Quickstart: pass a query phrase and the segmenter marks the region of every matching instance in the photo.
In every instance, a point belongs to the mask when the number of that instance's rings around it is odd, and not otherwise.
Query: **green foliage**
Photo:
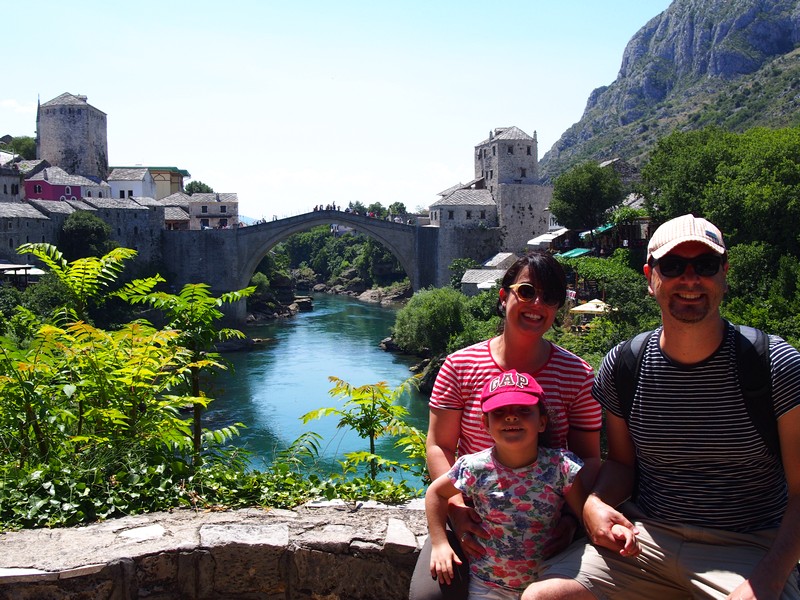
[[[388,212],[394,216],[401,216],[407,214],[407,210],[405,204],[401,202],[393,202],[388,208]]]
[[[457,336],[464,330],[464,316],[467,311],[467,298],[461,293],[451,288],[429,289],[417,291],[405,306],[398,311],[393,332],[394,341],[402,348],[411,353],[421,355],[441,355],[447,350],[450,338]]]
[[[20,156],[26,160],[32,160],[36,159],[36,142],[35,138],[28,136],[15,136],[7,146],[8,151]]]
[[[340,462],[343,469],[342,478],[355,473],[360,464],[365,464],[368,478],[376,481],[379,472],[402,470],[411,471],[412,465],[388,460],[376,454],[375,442],[380,437],[391,434],[402,438],[398,443],[417,462],[417,471],[424,469],[424,436],[419,430],[406,424],[404,418],[409,412],[402,406],[397,404],[397,400],[409,387],[418,384],[415,378],[410,379],[394,389],[389,388],[385,381],[356,387],[338,378],[332,376],[328,378],[334,385],[329,394],[334,397],[346,398],[342,408],[328,407],[315,410],[305,414],[301,418],[305,424],[313,420],[328,416],[339,417],[337,427],[350,429],[369,442],[369,452],[353,452],[345,454],[345,460]]]
[[[206,184],[201,181],[197,180],[198,181],[192,181],[186,185],[184,190],[186,194],[191,195],[197,193],[213,193],[214,191],[212,187]]]
[[[105,300],[103,294],[117,279],[124,269],[125,262],[135,257],[138,252],[127,248],[114,248],[105,255],[99,258],[91,256],[68,262],[58,248],[49,244],[37,243],[33,244],[24,244],[17,249],[18,254],[31,254],[40,260],[59,281],[67,295],[69,303],[56,308],[68,319],[76,319],[89,320],[88,312],[90,305],[101,305]]]
[[[574,168],[558,177],[554,182],[553,191],[553,198],[549,206],[551,212],[563,226],[573,229],[591,229],[605,223],[609,216],[609,210],[622,202],[624,196],[622,184],[616,171],[609,167],[600,167],[597,163],[587,162]]]
[[[119,245],[111,239],[111,227],[104,221],[88,211],[79,210],[70,214],[65,220],[59,232],[58,239],[58,247],[67,261],[72,261],[82,258],[103,256]]]
[[[467,270],[480,268],[481,264],[470,258],[457,258],[453,260],[448,268],[452,273],[450,280],[451,285],[454,289],[461,290],[461,281]]]

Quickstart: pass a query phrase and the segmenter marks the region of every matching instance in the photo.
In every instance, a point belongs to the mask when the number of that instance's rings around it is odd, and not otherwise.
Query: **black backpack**
[[[737,370],[747,412],[754,426],[762,438],[767,448],[774,456],[781,457],[777,421],[772,400],[772,384],[770,368],[769,337],[762,331],[753,327],[735,325]],[[647,344],[654,331],[648,331],[637,335],[623,343],[616,361],[614,375],[618,397],[624,418],[628,422],[631,411],[642,359]]]

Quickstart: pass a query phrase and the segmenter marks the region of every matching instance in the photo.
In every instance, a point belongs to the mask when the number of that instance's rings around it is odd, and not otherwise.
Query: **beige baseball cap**
[[[723,254],[727,251],[721,231],[709,221],[700,217],[696,217],[691,214],[686,214],[666,222],[657,228],[649,242],[648,247],[647,262],[652,258],[659,259],[681,244],[687,242],[694,241],[702,243],[718,254]]]

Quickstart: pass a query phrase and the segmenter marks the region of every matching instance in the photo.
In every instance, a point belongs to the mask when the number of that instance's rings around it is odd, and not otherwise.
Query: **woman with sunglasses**
[[[482,386],[491,378],[511,369],[532,374],[543,388],[548,400],[548,419],[550,423],[550,446],[568,449],[584,460],[583,481],[588,487],[599,465],[601,410],[591,393],[594,376],[590,365],[575,355],[544,339],[566,297],[566,277],[560,264],[548,253],[536,252],[521,258],[509,268],[502,279],[498,300],[498,311],[504,319],[501,333],[497,336],[453,353],[447,357],[436,379],[430,402],[430,417],[427,441],[427,460],[432,481],[449,470],[459,455],[475,453],[490,447],[494,443],[483,425],[480,398]],[[478,556],[484,552],[480,539],[486,537],[479,518],[460,495],[451,499],[448,515],[451,528],[449,535],[451,544],[463,562],[461,570],[449,585],[439,585],[429,574],[429,542],[422,549],[411,584],[410,600],[420,600],[430,598],[466,598],[469,572],[467,563],[468,555]],[[545,553],[553,555],[567,547],[578,526],[577,517],[564,514]]]

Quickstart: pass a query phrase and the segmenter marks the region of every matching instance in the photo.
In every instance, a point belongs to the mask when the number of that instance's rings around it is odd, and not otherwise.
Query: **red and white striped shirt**
[[[485,382],[504,371],[497,364],[491,354],[489,339],[455,352],[447,357],[436,379],[429,404],[431,408],[463,411],[461,419],[461,434],[458,446],[458,455],[475,453],[493,445],[493,441],[483,426],[480,395]],[[549,423],[548,427],[553,447],[568,448],[567,435],[570,428],[589,431],[600,430],[602,423],[600,406],[593,397],[591,392],[594,379],[592,367],[581,358],[556,345],[551,343],[551,354],[545,365],[537,373],[531,373],[544,391]]]

